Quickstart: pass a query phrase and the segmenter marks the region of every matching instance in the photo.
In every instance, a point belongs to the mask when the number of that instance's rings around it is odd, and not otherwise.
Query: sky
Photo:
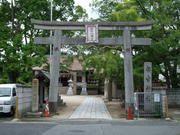
[[[91,1],[93,0],[73,0],[75,1],[75,5],[79,5],[83,7],[85,10],[86,8],[86,10],[88,14],[89,18],[93,18],[94,19],[98,18],[98,14],[94,11],[92,11],[90,6],[88,5],[93,2]]]
[[[83,7],[83,8],[87,10],[86,11],[88,14],[89,18],[95,19],[98,18],[98,14],[94,11],[92,11],[90,5],[89,7],[90,2],[91,4],[93,0],[73,0],[75,1],[75,5],[79,5]],[[9,2],[12,0],[8,0]]]

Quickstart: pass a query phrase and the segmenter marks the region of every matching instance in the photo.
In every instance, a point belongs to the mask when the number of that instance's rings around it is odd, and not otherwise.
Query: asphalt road
[[[1,122],[0,125],[0,135],[180,135],[180,123],[174,122],[169,121],[169,122],[162,120],[151,120],[129,121],[113,121],[115,120],[107,121],[79,121],[65,120],[67,121],[55,122],[9,122]]]

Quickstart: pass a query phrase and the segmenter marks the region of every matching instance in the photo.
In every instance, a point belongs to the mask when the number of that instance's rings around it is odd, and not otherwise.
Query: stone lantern
[[[81,95],[88,95],[87,90],[87,84],[84,80],[82,83],[82,86]]]
[[[67,91],[67,95],[73,95],[73,88],[72,90],[73,86],[73,82],[70,78],[70,80],[68,80],[68,84],[69,82],[68,86],[69,86]]]

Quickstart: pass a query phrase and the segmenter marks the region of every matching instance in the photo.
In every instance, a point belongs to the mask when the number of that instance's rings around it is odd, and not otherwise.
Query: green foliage
[[[85,62],[85,67],[88,68],[94,68],[95,70],[95,74],[97,79],[111,78],[109,79],[113,80],[117,80],[122,84],[124,83],[120,82],[121,81],[122,81],[123,74],[121,74],[123,71],[123,61],[119,54],[118,50],[112,49],[108,50],[105,50],[105,51],[98,54],[91,54],[90,56],[86,57]],[[102,51],[102,48],[101,50],[98,51]],[[123,85],[121,85],[122,86],[123,88]]]
[[[18,82],[23,83],[27,83],[31,82],[32,78],[32,67],[36,66],[40,66],[46,62],[45,54],[49,51],[49,47],[44,47],[35,45],[33,40],[35,36],[49,36],[49,32],[45,31],[38,30],[34,30],[34,29],[31,23],[31,19],[50,20],[50,1],[46,0],[14,0],[14,3],[12,3],[8,0],[0,1],[0,82],[10,82],[14,83]],[[85,18],[87,14],[86,14],[84,9],[79,6],[77,7],[74,6],[74,0],[53,0],[53,20],[59,20],[63,21],[70,20],[76,21],[84,17]]]
[[[115,7],[115,10],[113,11],[109,17],[109,20],[114,21],[143,21],[143,18],[140,17],[138,13],[137,6],[135,5],[135,1],[133,0],[128,0],[123,3],[117,3]]]
[[[141,31],[133,32],[134,37],[152,37],[152,45],[149,47],[133,47],[133,56],[134,73],[135,89],[143,89],[143,63],[146,61],[151,61],[153,64],[153,81],[157,81],[160,73],[165,77],[168,88],[175,87],[180,87],[180,75],[177,71],[177,68],[180,63],[180,44],[179,40],[180,34],[179,28],[180,24],[180,11],[179,13],[180,2],[177,0],[155,0],[151,1],[131,0],[125,0],[122,4],[115,0],[94,0],[93,7],[99,12],[100,16],[99,20],[110,21],[137,21],[152,20],[154,24],[152,30],[147,32]],[[107,33],[103,33],[102,36],[106,36],[110,33],[112,34],[113,32],[109,32]],[[114,35],[122,34],[116,32]]]
[[[180,57],[180,44],[179,39],[180,35],[179,26],[180,26],[179,17],[180,14],[179,9],[180,2],[176,0],[171,1],[167,0],[161,0],[157,1],[152,1],[149,3],[144,1],[139,6],[142,13],[143,11],[143,17],[153,19],[154,23],[152,31],[148,34],[152,39],[152,46],[142,50],[146,52],[141,52],[142,57],[144,54],[147,58],[140,58],[148,61],[152,61],[153,63],[153,72],[155,72],[154,80],[158,80],[158,75],[161,74],[165,77],[168,88],[175,87],[180,87],[180,76],[178,72],[177,74],[177,66],[180,65],[179,61]]]
[[[116,0],[93,0],[92,8],[93,6],[94,10],[97,10],[100,16],[100,19],[105,19],[105,20],[110,17],[108,16],[111,15],[112,11],[113,11],[117,3]]]

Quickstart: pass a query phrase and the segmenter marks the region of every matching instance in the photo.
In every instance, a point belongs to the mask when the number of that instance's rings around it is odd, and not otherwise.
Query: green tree
[[[139,7],[142,17],[146,18],[147,19],[152,19],[154,23],[152,31],[149,34],[153,41],[152,46],[143,50],[147,52],[148,53],[141,53],[142,57],[146,57],[143,59],[154,62],[153,63],[154,70],[154,73],[155,71],[157,76],[154,76],[154,79],[158,79],[158,74],[162,74],[165,77],[168,88],[175,88],[180,87],[180,75],[177,71],[177,66],[180,65],[179,61],[180,57],[180,44],[179,40],[180,34],[179,28],[180,24],[179,18],[180,20],[180,14],[179,10],[180,2],[176,0],[169,1],[169,0],[157,0],[149,2],[145,1],[141,2],[142,1],[137,0],[137,3]]]
[[[121,80],[123,80],[123,75],[121,74],[123,71],[123,62],[121,56],[120,58],[120,53],[119,48],[114,48],[108,49],[110,48],[105,48],[101,47],[100,50],[97,50],[93,52],[88,56],[86,57],[85,62],[85,67],[88,68],[93,68],[95,69],[94,72],[97,79],[98,80],[104,80],[104,91],[105,97],[107,97],[110,101],[112,97],[112,85],[116,85],[115,86],[120,83],[119,88],[123,89],[124,86]]]
[[[175,88],[180,86],[180,76],[177,72],[177,68],[179,64],[180,65],[179,61],[180,57],[180,49],[179,34],[180,36],[179,27],[180,22],[179,19],[180,12],[179,11],[180,2],[177,0],[171,0],[173,1],[165,0],[144,1],[136,0],[124,0],[123,4],[117,1],[109,0],[102,1],[104,0],[94,0],[94,5],[93,3],[94,8],[98,10],[101,18],[101,20],[116,21],[133,21],[152,20],[154,24],[153,25],[153,29],[149,32],[135,32],[131,34],[136,37],[138,36],[145,37],[152,37],[152,45],[149,47],[143,47],[139,48],[137,47],[133,47],[133,53],[134,57],[133,57],[135,88],[143,88],[143,63],[146,61],[153,61],[153,81],[157,81],[160,73],[165,77],[168,88]]]
[[[13,83],[17,82],[26,83],[31,82],[32,76],[32,66],[39,66],[46,61],[45,56],[48,52],[49,48],[47,48],[40,46],[34,45],[33,40],[35,36],[49,36],[49,32],[45,31],[38,30],[34,30],[34,29],[31,23],[31,19],[50,20],[50,4],[48,0],[32,0],[28,1],[20,0],[11,0],[11,2],[8,0],[2,0],[0,3],[0,50],[0,81],[3,82],[13,82]],[[53,20],[61,20],[59,21],[73,20],[75,21],[81,18],[85,18],[87,14],[84,11],[80,6],[76,7],[74,5],[74,0],[68,0],[65,1],[61,0],[54,0],[53,5]]]

